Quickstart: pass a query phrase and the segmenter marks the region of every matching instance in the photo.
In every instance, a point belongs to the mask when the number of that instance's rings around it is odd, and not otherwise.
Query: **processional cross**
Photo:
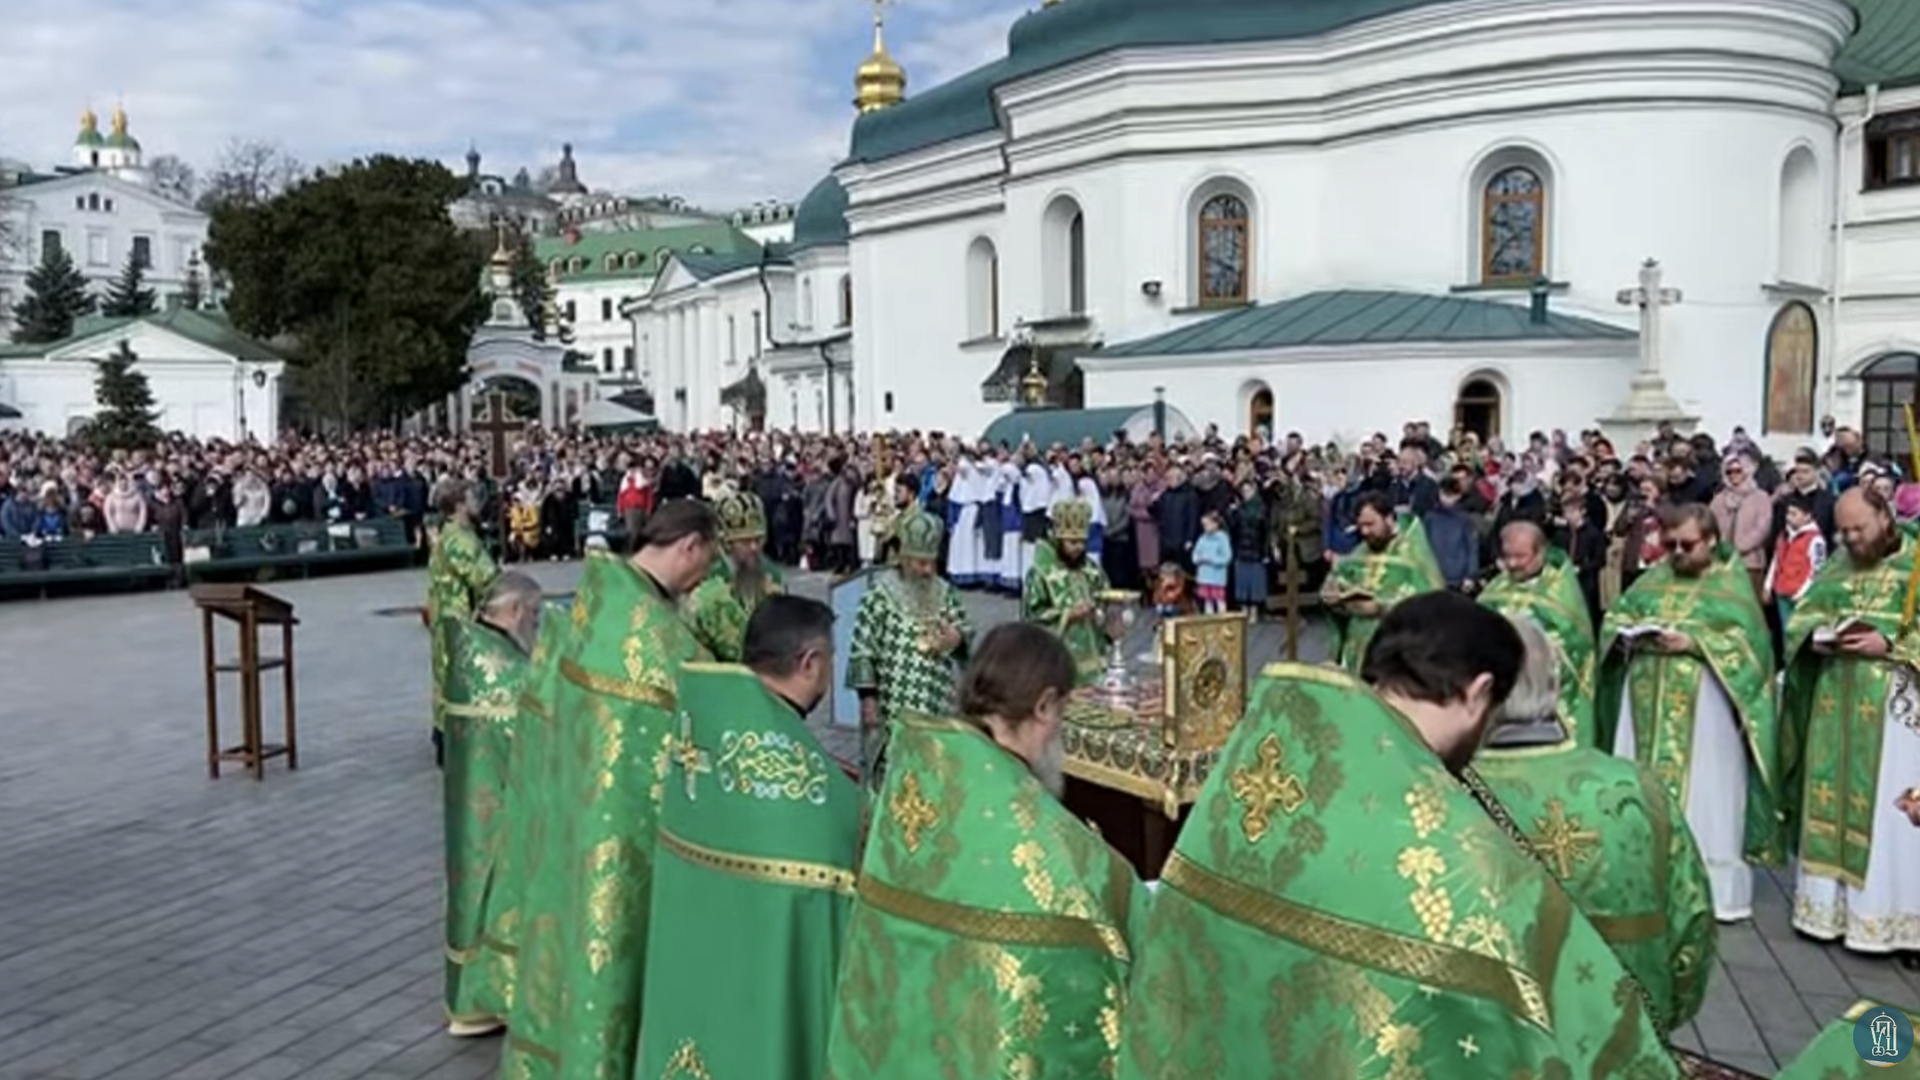
[[[683,710],[680,714],[679,732],[673,739],[671,752],[673,763],[683,771],[687,798],[691,801],[697,798],[696,789],[699,774],[713,772],[709,754],[693,740],[691,715]]]
[[[1683,296],[1680,290],[1662,287],[1663,270],[1657,260],[1648,257],[1640,269],[1637,287],[1620,290],[1616,298],[1620,305],[1640,308],[1640,377],[1657,377],[1660,373],[1660,340],[1663,308],[1681,303]]]
[[[488,438],[490,477],[503,482],[511,476],[510,459],[511,445],[509,440],[523,431],[527,423],[512,416],[508,408],[508,395],[498,390],[488,391],[485,400],[485,419],[473,424],[474,430]]]

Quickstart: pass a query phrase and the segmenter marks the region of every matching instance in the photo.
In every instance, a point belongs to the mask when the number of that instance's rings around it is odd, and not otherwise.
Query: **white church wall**
[[[653,280],[649,276],[568,283],[563,279],[554,295],[563,310],[569,302],[573,305],[573,348],[585,356],[604,374],[618,374],[627,370],[629,353],[634,347],[632,324],[619,314],[622,300],[645,295]]]
[[[750,366],[777,340],[789,339],[794,316],[792,275],[782,270],[770,271],[765,290],[756,271],[749,270],[689,285],[655,296],[635,314],[629,335],[637,333],[641,342],[640,371],[655,396],[657,416],[667,431],[727,430],[746,421],[719,402],[722,389],[746,376]],[[777,339],[769,336],[768,324],[779,327]],[[769,413],[774,413],[774,403],[769,393]]]
[[[1862,429],[1868,424],[1859,376],[1878,359],[1892,353],[1920,353],[1920,186],[1894,186],[1868,190],[1862,126],[1869,119],[1864,95],[1842,101],[1836,111],[1842,123],[1839,202],[1841,215],[1839,265],[1836,276],[1839,301],[1815,305],[1822,328],[1820,366],[1822,411],[1829,412],[1842,424]],[[1877,118],[1920,108],[1920,87],[1881,91],[1873,105]]]

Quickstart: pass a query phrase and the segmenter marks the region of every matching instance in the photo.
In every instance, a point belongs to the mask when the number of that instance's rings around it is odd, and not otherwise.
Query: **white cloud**
[[[325,163],[381,151],[436,156],[455,164],[471,140],[480,146],[490,172],[555,161],[561,142],[573,142],[588,185],[636,193],[671,192],[716,208],[799,195],[844,152],[852,118],[850,73],[868,48],[869,24],[855,0],[733,0],[693,5],[680,0],[90,0],[5,0],[0,3],[0,155],[43,165],[65,162],[81,109],[91,104],[105,119],[121,99],[148,154],[174,153],[205,169],[231,137],[277,139],[303,160]],[[922,89],[999,53],[1007,27],[1026,5],[1012,0],[910,0],[890,16],[889,45],[909,68],[911,89]]]

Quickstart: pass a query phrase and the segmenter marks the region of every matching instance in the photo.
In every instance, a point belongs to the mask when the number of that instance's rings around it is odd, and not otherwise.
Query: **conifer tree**
[[[154,289],[145,287],[145,266],[131,250],[120,274],[111,286],[101,305],[102,314],[113,317],[138,317],[153,314],[157,309],[157,295]]]
[[[161,438],[155,401],[145,374],[133,369],[138,357],[123,338],[114,354],[97,362],[96,401],[100,409],[86,427],[86,440],[99,452],[150,448]]]
[[[86,279],[75,267],[69,254],[63,248],[50,253],[26,278],[27,295],[15,305],[12,314],[15,322],[14,341],[21,343],[46,343],[60,341],[72,335],[75,320],[94,311],[96,301],[88,291]]]

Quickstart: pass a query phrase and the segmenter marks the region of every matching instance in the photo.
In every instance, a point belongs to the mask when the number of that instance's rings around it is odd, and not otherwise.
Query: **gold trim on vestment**
[[[1316,953],[1427,986],[1469,994],[1492,1001],[1549,1033],[1553,1028],[1546,987],[1540,978],[1495,958],[1466,949],[1423,940],[1317,911],[1221,877],[1195,864],[1176,852],[1169,859],[1160,878],[1164,887],[1173,887],[1224,917],[1287,940]],[[1550,890],[1542,900],[1549,906],[1558,893]],[[1543,924],[1552,913],[1542,913]]]
[[[712,673],[728,673],[749,676],[754,676],[753,670],[740,663],[705,661],[686,661],[680,665],[682,670]]]
[[[1667,930],[1667,919],[1664,912],[1649,912],[1635,915],[1617,916],[1589,914],[1588,919],[1610,945],[1630,945],[1663,937]]]
[[[586,670],[575,661],[563,659],[558,663],[561,674],[570,681],[587,690],[666,710],[677,709],[677,699],[671,691],[642,683]]]
[[[446,961],[463,967],[477,957],[481,948],[477,945],[466,949],[459,949],[451,945],[445,945],[444,950]]]
[[[1131,954],[1123,934],[1117,928],[1091,920],[1051,914],[993,911],[940,900],[904,890],[870,876],[859,879],[858,894],[861,901],[888,915],[953,934],[968,941],[998,944],[1082,949],[1105,953],[1122,962],[1130,962]]]
[[[561,1063],[560,1055],[554,1051],[533,1043],[521,1036],[510,1033],[507,1039],[509,1050],[527,1054],[546,1062],[557,1068]]]
[[[851,871],[815,862],[754,857],[722,852],[692,843],[663,829],[657,835],[662,848],[688,862],[731,875],[763,883],[833,892],[850,897],[855,895],[856,875]]]
[[[1181,809],[1196,802],[1205,782],[1177,786],[1143,777],[1136,773],[1100,764],[1070,753],[1064,757],[1063,766],[1066,774],[1076,779],[1136,797],[1149,804],[1169,820],[1177,820]]]
[[[443,714],[449,717],[501,722],[515,720],[518,715],[518,709],[513,706],[467,704],[456,704],[442,701],[440,705]]]

